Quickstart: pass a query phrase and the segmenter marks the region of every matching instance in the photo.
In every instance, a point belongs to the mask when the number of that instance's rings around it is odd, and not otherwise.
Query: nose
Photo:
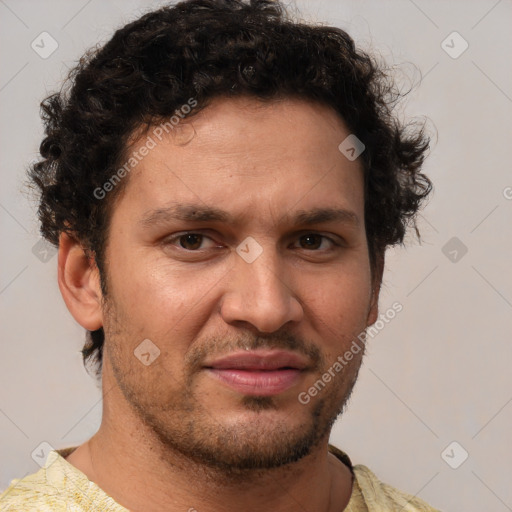
[[[285,274],[277,256],[270,249],[266,249],[255,261],[249,263],[237,255],[236,259],[221,306],[221,315],[226,323],[233,325],[249,323],[261,332],[271,333],[276,331],[289,322],[301,322],[304,313],[303,308],[293,292],[293,284]]]

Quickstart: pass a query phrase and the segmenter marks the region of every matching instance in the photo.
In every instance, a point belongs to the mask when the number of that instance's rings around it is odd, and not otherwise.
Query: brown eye
[[[183,232],[179,233],[176,233],[164,239],[163,242],[163,246],[179,251],[183,255],[194,252],[201,254],[220,247],[212,238],[200,232]]]
[[[300,238],[301,242],[303,242],[303,247],[307,249],[317,249],[321,246],[323,237],[322,235],[314,234],[308,234],[301,237]]]
[[[200,248],[203,239],[203,235],[191,233],[192,234],[186,234],[179,237],[179,242],[181,247],[188,250],[195,250]]]

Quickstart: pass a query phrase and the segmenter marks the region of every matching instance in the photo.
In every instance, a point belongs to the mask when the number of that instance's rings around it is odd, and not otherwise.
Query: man
[[[348,456],[328,443],[330,431],[352,392],[364,352],[365,329],[378,319],[378,299],[386,248],[403,240],[406,227],[431,189],[429,180],[420,172],[428,141],[421,132],[408,132],[391,116],[393,88],[372,58],[356,49],[350,37],[340,29],[310,26],[289,20],[276,1],[194,0],[158,10],[120,29],[104,47],[86,56],[71,76],[71,89],[43,101],[46,135],[41,145],[42,161],[32,166],[31,177],[41,190],[40,215],[43,236],[59,247],[58,277],[61,293],[71,314],[88,332],[83,362],[96,363],[103,389],[103,417],[99,431],[83,445],[50,452],[45,467],[35,474],[13,481],[0,500],[5,510],[204,511],[431,511],[424,502],[380,482],[366,466],[353,466]]]

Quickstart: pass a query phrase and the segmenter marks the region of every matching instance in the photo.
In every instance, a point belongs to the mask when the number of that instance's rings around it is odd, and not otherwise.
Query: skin
[[[59,286],[70,312],[83,327],[92,331],[103,325],[106,336],[102,374],[103,392],[103,417],[99,431],[66,458],[119,503],[133,511],[205,511],[296,511],[299,503],[304,511],[341,511],[350,499],[353,478],[348,468],[327,451],[330,430],[351,392],[363,357],[362,351],[307,404],[299,403],[298,393],[308,390],[378,315],[377,304],[382,270],[371,271],[364,225],[363,169],[359,160],[348,161],[337,148],[350,133],[333,109],[295,98],[263,103],[251,98],[218,98],[202,111],[181,122],[187,136],[168,135],[135,167],[115,204],[106,251],[107,297],[102,297],[98,269],[77,242],[63,233],[59,250]],[[309,366],[291,388],[271,397],[249,397],[225,385],[203,368],[204,363],[237,350],[263,348],[290,349],[306,358]],[[221,207],[233,216],[234,222],[158,220],[150,213],[176,204]],[[297,211],[328,207],[349,210],[356,221],[344,219],[308,225],[295,225],[291,220]],[[263,250],[252,264],[241,258],[235,249],[250,235]],[[146,367],[133,352],[147,338],[161,351],[158,357]],[[145,142],[145,134],[133,143],[135,150]],[[183,232],[198,233],[194,238],[183,237]]]

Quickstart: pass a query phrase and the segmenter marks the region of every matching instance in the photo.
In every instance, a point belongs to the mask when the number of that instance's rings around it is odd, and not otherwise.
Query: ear
[[[372,272],[372,289],[370,302],[370,306],[367,319],[367,326],[373,325],[377,321],[378,317],[378,303],[384,268],[385,256],[383,251],[382,253],[377,255],[374,268]]]
[[[58,282],[61,293],[68,309],[77,322],[87,330],[94,331],[103,326],[102,299],[99,271],[93,258],[87,256],[82,246],[75,240],[65,233],[61,233],[59,240],[58,267]]]

